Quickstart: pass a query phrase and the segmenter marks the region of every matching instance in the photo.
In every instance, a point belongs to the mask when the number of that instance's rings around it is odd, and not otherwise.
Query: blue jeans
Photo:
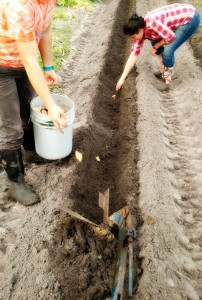
[[[163,65],[166,67],[173,67],[175,63],[175,59],[174,55],[176,50],[186,41],[195,33],[199,26],[200,22],[200,15],[198,11],[196,11],[192,19],[186,24],[178,27],[175,32],[176,36],[174,40],[170,43],[161,47],[157,50],[156,54],[162,54],[163,60]],[[156,44],[159,41],[151,41],[152,46]]]

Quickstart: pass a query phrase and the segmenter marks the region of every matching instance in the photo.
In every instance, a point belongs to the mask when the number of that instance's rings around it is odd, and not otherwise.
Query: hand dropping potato
[[[48,115],[48,109],[44,106],[35,106],[33,109],[38,112],[45,115]]]
[[[44,106],[35,106],[33,109],[36,111],[41,113],[45,115],[48,115],[48,109]],[[67,111],[69,110],[65,108],[63,108],[63,109],[65,114]]]
[[[42,107],[40,111],[42,114],[47,115],[48,115],[48,109],[46,107]]]

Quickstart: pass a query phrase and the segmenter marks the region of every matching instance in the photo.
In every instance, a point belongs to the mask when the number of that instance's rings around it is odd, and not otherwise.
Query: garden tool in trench
[[[132,217],[129,211],[129,207],[124,207],[124,208],[116,212],[109,217],[109,226],[117,225],[119,230],[118,243],[118,250],[117,259],[114,276],[112,292],[112,300],[119,300],[123,299],[123,295],[124,281],[126,272],[127,260],[127,255],[129,259],[128,266],[129,275],[128,273],[128,296],[131,297],[133,293],[133,242],[136,237],[136,232],[132,224]]]

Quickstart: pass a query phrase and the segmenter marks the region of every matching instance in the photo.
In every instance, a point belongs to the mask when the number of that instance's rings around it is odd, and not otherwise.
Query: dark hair
[[[124,24],[123,30],[124,34],[129,35],[137,34],[139,29],[144,28],[145,24],[144,18],[140,16],[139,17],[137,13],[134,13],[129,19],[125,25]]]

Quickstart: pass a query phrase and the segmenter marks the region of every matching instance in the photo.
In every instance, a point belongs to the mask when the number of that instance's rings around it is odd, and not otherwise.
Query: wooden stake
[[[103,194],[99,192],[99,207],[103,209],[103,224],[108,225],[109,209],[109,189],[108,189],[103,193],[105,194]]]
[[[64,205],[62,205],[61,204],[60,209],[63,211],[67,213],[73,217],[82,221],[90,224],[94,226],[102,228],[101,227],[101,226],[89,220],[77,213],[73,211]]]

